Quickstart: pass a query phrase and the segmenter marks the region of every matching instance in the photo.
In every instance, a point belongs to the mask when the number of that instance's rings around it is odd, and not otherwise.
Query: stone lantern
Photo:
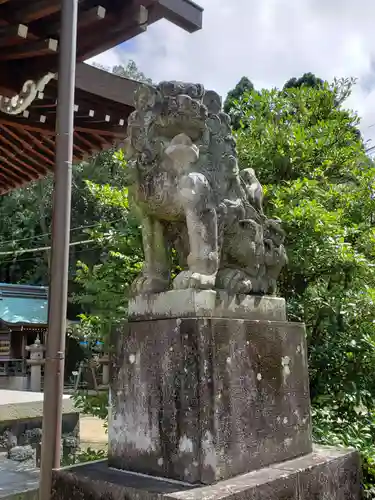
[[[107,353],[103,353],[99,358],[99,362],[102,366],[102,375],[101,388],[104,389],[108,388],[109,384],[109,356]]]
[[[26,346],[26,350],[30,353],[30,357],[27,361],[27,363],[31,368],[30,387],[31,391],[36,392],[41,392],[42,368],[45,362],[44,356],[45,346],[41,344],[39,337],[38,335],[35,341],[31,346]]]

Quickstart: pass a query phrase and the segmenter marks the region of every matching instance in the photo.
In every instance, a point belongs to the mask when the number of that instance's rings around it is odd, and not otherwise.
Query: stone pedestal
[[[109,426],[109,464],[114,467],[195,483],[211,483],[311,452],[310,414],[305,339],[305,330],[302,324],[237,319],[179,318],[130,322],[116,331],[118,356],[113,366]]]
[[[208,486],[196,485],[122,471],[109,468],[106,461],[85,464],[53,472],[53,484],[51,500],[188,500],[361,500],[360,478],[360,464],[359,455],[352,451],[317,448],[313,453],[216,483]]]
[[[225,291],[183,289],[136,297],[129,301],[129,321],[143,321],[157,319],[185,318],[189,317],[198,318],[225,318],[276,321],[286,321],[286,307],[284,298],[269,296],[230,295]]]
[[[360,467],[358,454],[352,451],[312,448],[305,333],[304,325],[286,322],[285,301],[271,297],[230,297],[222,293],[185,290],[138,298],[129,304],[130,322],[120,325],[114,333],[115,353],[110,363],[111,371],[109,430],[109,460],[54,472],[53,500],[71,499],[88,500],[120,499],[137,500],[159,500],[165,498],[180,500],[342,500],[360,500]]]

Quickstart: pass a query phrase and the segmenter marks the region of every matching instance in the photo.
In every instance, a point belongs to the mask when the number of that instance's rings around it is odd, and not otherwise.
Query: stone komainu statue
[[[230,293],[255,294],[274,293],[277,278],[287,259],[283,244],[284,234],[277,221],[265,218],[262,205],[263,191],[253,169],[249,168],[239,171],[235,140],[232,134],[229,117],[221,111],[221,99],[214,91],[205,91],[202,85],[177,82],[162,82],[156,88],[141,86],[135,96],[135,111],[129,116],[126,149],[128,162],[129,196],[142,222],[142,232],[145,260],[143,271],[133,285],[133,293],[138,294],[166,291],[171,287],[171,248],[176,249],[182,270],[173,280],[173,288],[224,289]]]

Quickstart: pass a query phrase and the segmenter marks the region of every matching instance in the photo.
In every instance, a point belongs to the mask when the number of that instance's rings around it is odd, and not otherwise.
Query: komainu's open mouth
[[[206,125],[207,115],[208,115],[206,106],[202,103],[196,101],[187,95],[182,95],[175,97],[169,97],[164,110],[162,106],[161,113],[156,115],[155,120],[151,126],[153,130],[153,135],[165,137],[171,140],[180,133],[184,133],[190,137],[194,142],[201,136]]]

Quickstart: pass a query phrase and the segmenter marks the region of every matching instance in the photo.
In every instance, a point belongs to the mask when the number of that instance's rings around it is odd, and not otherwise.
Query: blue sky
[[[205,9],[203,30],[194,34],[189,34],[165,21],[160,21],[133,40],[95,58],[104,65],[125,64],[130,58],[135,60],[140,69],[154,80],[176,79],[200,82],[224,95],[244,75],[248,76],[257,87],[281,86],[287,79],[310,71],[325,79],[331,80],[335,77],[356,77],[359,81],[348,104],[362,116],[362,130],[367,137],[375,136],[375,76],[375,38],[374,34],[375,12],[375,0],[246,0],[195,0]]]
[[[136,52],[137,48],[137,37],[135,37],[124,43],[118,46],[117,49],[120,53],[123,52]]]

